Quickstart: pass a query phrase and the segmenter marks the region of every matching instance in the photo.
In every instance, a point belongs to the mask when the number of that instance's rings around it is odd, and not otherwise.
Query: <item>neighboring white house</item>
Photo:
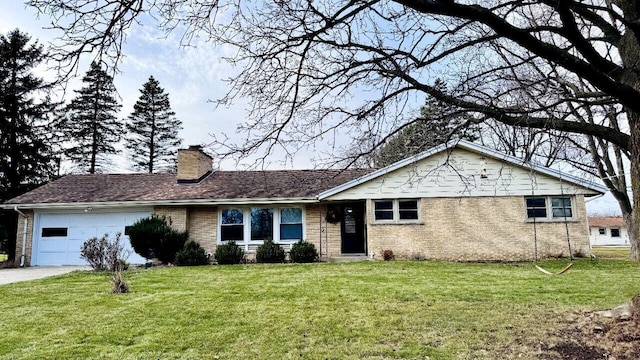
[[[588,217],[590,242],[592,246],[629,246],[629,237],[628,232],[622,217]]]

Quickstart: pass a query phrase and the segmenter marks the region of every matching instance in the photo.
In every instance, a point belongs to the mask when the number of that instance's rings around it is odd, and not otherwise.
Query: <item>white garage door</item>
[[[125,227],[131,225],[138,219],[150,216],[153,211],[99,212],[94,211],[86,213],[42,213],[36,214],[33,255],[32,264],[41,266],[52,265],[86,265],[85,261],[80,258],[80,251],[84,242],[93,237],[100,237],[108,233],[112,241],[118,231],[122,234],[121,241],[130,255],[127,261],[136,264],[144,263],[144,259],[133,251],[128,238],[125,234]]]

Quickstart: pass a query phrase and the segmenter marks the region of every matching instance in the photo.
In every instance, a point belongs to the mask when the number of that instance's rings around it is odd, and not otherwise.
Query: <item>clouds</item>
[[[180,46],[180,28],[168,35],[161,31],[152,22],[143,20],[143,24],[132,29],[123,48],[124,56],[119,67],[119,72],[114,77],[114,82],[122,101],[122,109],[118,117],[125,119],[133,110],[133,106],[140,95],[139,90],[152,74],[169,94],[173,110],[183,123],[183,129],[180,133],[184,146],[192,144],[209,144],[212,140],[211,133],[224,133],[234,136],[237,126],[246,114],[243,102],[228,108],[221,107],[216,109],[210,101],[225,96],[228,86],[222,81],[235,71],[231,66],[219,59],[229,50],[219,46],[217,47],[200,39],[195,39],[189,47]],[[27,33],[44,45],[52,42],[57,34],[54,30],[42,29],[51,23],[45,19],[36,19],[36,12],[31,8],[25,8],[20,0],[3,0],[3,10],[0,14],[0,32],[5,33],[16,28]],[[67,102],[73,95],[73,91],[81,86],[80,80],[88,68],[91,59],[87,56],[82,62],[75,78],[70,81],[65,96]],[[126,157],[121,156],[114,160],[114,172],[128,172]],[[44,65],[38,69],[38,75],[52,80],[56,75]]]

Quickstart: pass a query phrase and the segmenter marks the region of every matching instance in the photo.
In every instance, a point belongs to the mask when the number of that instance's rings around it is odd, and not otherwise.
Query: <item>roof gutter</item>
[[[236,199],[220,199],[212,200],[208,199],[188,200],[162,200],[140,201],[116,201],[94,202],[78,202],[56,203],[31,203],[17,204],[23,208],[34,209],[51,209],[96,207],[104,208],[127,207],[162,206],[177,206],[200,205],[227,205],[236,204],[240,205],[249,204],[274,204],[297,203],[317,203],[319,200],[315,197],[309,197],[307,198],[258,198]],[[17,208],[16,204],[0,204],[0,208],[10,209]]]
[[[604,196],[605,195],[607,194],[605,193],[601,193],[603,194],[599,194],[588,198],[585,197],[585,202],[589,202],[600,198]]]
[[[28,222],[28,218],[26,214],[19,210],[17,206],[14,206],[13,209],[15,211],[20,215],[24,217],[23,237],[22,242],[22,248],[20,262],[20,267],[25,267],[26,261],[26,244],[27,236]]]

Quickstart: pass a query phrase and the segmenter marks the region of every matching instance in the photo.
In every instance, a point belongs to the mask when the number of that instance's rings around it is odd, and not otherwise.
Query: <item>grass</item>
[[[626,260],[630,258],[630,246],[592,246],[592,253],[597,257],[603,259],[613,259]]]
[[[640,265],[626,261],[579,259],[570,273],[560,276],[547,276],[535,270],[532,264],[470,264],[439,262],[373,262],[294,265],[247,265],[137,270],[125,274],[133,293],[111,296],[109,275],[86,272],[0,287],[0,312],[3,317],[0,329],[0,359],[76,358],[125,359],[240,359],[249,358],[272,359],[393,359],[404,358],[455,359],[538,358],[542,350],[539,344],[561,326],[567,314],[609,308],[627,301],[640,290]],[[550,261],[541,265],[555,272],[565,265],[566,261]]]

